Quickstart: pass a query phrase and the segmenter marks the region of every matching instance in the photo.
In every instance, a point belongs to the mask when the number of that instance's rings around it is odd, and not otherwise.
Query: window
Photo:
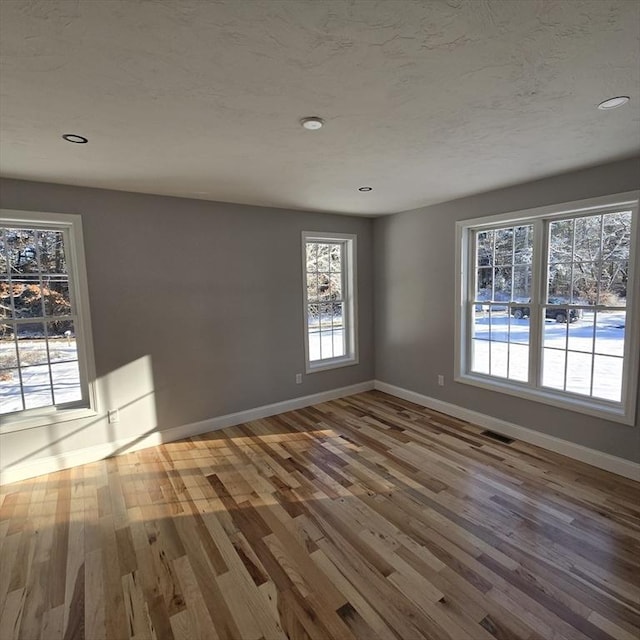
[[[303,232],[303,272],[305,280],[304,295],[306,373],[330,368],[349,365],[357,363],[357,351],[355,291],[356,237],[352,235]]]
[[[638,211],[637,193],[458,223],[458,254],[461,266],[459,282],[458,329],[456,364],[456,380],[631,424],[635,418],[640,322],[636,292],[640,284],[637,261]]]
[[[80,217],[57,214],[42,214],[1,210],[0,215],[0,423],[5,431],[46,423],[55,412],[58,420],[78,416],[69,411],[91,407],[90,371],[91,365],[88,315]]]

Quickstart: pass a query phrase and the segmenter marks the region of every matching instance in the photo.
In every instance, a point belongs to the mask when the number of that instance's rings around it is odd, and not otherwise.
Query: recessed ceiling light
[[[617,108],[629,102],[630,98],[627,96],[619,96],[608,99],[602,102],[598,105],[598,109],[603,110],[608,110]]]
[[[321,118],[317,117],[306,117],[300,121],[303,128],[307,129],[312,131],[321,129],[324,124],[324,122]]]
[[[363,186],[358,188],[358,191],[363,192],[369,192],[373,190],[373,188],[369,186]]]
[[[65,134],[61,137],[66,141],[71,143],[80,144],[84,144],[88,143],[88,139],[80,135],[74,134]]]

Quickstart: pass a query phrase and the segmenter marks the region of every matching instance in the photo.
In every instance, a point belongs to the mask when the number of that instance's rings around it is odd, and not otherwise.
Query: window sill
[[[549,389],[535,389],[512,382],[500,381],[481,374],[461,374],[453,378],[456,382],[473,386],[530,400],[562,409],[592,416],[629,426],[634,426],[635,412],[633,406],[626,409],[619,403],[610,403],[605,400],[595,402],[590,399],[564,392],[556,393]]]
[[[36,428],[47,427],[55,424],[84,419],[92,418],[98,415],[98,411],[86,407],[78,408],[60,409],[56,411],[45,412],[23,417],[12,416],[0,417],[0,435]]]
[[[309,374],[322,371],[349,366],[356,365],[359,361],[356,356],[348,356],[346,357],[336,358],[328,360],[323,360],[316,363],[311,363],[307,362],[306,367],[306,373]]]

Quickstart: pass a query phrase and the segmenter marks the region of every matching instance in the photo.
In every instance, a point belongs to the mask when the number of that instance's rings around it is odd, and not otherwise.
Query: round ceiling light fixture
[[[84,144],[88,143],[88,139],[86,137],[76,134],[65,134],[61,137],[66,141],[71,143],[80,144]]]
[[[307,117],[303,118],[300,122],[303,128],[311,131],[315,131],[320,129],[323,127],[324,123],[323,119],[319,117]]]
[[[369,192],[373,191],[373,188],[369,186],[363,186],[358,188],[358,191],[363,192]]]
[[[629,96],[618,96],[606,100],[602,102],[598,105],[598,109],[603,110],[608,110],[617,108],[629,102],[630,98]]]

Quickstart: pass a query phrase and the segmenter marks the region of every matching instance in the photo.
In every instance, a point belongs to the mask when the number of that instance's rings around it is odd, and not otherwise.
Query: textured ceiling
[[[632,0],[555,1],[539,0],[460,0],[411,2],[403,0],[233,0],[229,1],[157,0],[0,0],[0,115],[1,137],[0,173],[9,177],[254,204],[372,215],[399,211],[638,154],[640,146],[640,3]],[[599,101],[620,94],[632,96],[631,104],[609,113],[595,109]],[[327,125],[319,132],[307,132],[298,125],[300,117],[323,116]],[[86,146],[62,142],[62,133],[79,133],[91,139]],[[375,188],[368,194],[356,190],[364,184]]]

